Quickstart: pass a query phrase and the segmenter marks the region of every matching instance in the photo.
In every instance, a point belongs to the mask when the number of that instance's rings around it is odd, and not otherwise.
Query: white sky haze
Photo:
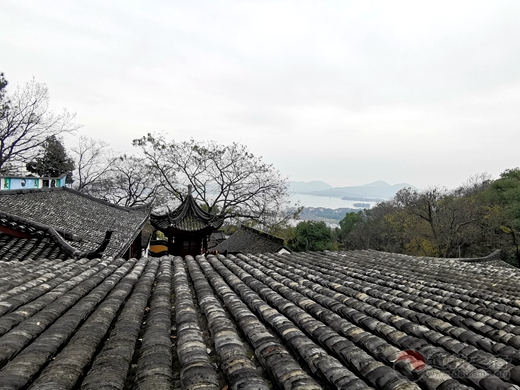
[[[175,139],[212,139],[222,143],[241,142],[294,181],[323,180],[334,186],[358,185],[381,179],[392,184],[406,182],[421,187],[440,184],[452,189],[473,174],[487,172],[497,177],[503,170],[520,166],[520,1],[100,1],[48,1],[4,0],[1,7],[0,44],[0,68],[12,88],[33,78],[48,85],[52,107],[77,112],[77,122],[83,125],[79,133],[106,140],[113,148],[132,152],[131,140],[151,132],[162,132]]]

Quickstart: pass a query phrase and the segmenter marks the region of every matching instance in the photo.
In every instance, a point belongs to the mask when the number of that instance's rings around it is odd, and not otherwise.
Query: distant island
[[[374,198],[360,197],[348,196],[344,196],[340,199],[344,200],[357,201],[361,201],[380,202],[384,201],[387,199],[379,198]]]
[[[365,208],[370,208],[370,204],[368,203],[354,203],[354,207]]]
[[[297,182],[291,181],[289,189],[291,192],[296,193],[318,196],[334,197],[346,200],[365,201],[381,201],[393,198],[398,191],[406,187],[417,188],[407,183],[402,183],[391,185],[383,181],[378,181],[359,186],[333,187],[323,181],[301,182]]]

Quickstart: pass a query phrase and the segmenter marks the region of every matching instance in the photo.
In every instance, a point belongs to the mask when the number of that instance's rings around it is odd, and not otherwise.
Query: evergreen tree
[[[335,246],[331,229],[323,222],[313,221],[302,221],[295,227],[295,237],[288,242],[290,248],[295,251],[313,251],[334,250],[338,250]]]
[[[58,177],[67,172],[67,183],[72,183],[72,172],[75,168],[75,165],[73,161],[67,154],[62,142],[55,136],[49,136],[45,141],[41,147],[41,151],[38,157],[26,164],[26,168],[30,172],[41,176]]]
[[[3,73],[0,73],[0,119],[3,119],[7,113],[7,111],[9,107],[8,105],[8,101],[5,96],[6,92],[6,87],[8,83],[6,79],[5,78]]]

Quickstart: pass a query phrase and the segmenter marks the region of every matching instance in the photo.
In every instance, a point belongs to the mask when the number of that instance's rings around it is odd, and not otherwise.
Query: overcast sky
[[[47,1],[2,0],[0,32],[0,69],[13,87],[34,77],[49,86],[52,107],[77,112],[77,122],[84,126],[79,133],[107,140],[115,149],[132,151],[131,141],[149,132],[163,132],[173,139],[211,139],[223,143],[240,142],[294,181],[323,180],[334,186],[358,185],[381,179],[392,184],[406,182],[422,188],[431,185],[455,187],[473,174],[487,172],[497,177],[502,170],[520,166],[520,1],[256,1]]]

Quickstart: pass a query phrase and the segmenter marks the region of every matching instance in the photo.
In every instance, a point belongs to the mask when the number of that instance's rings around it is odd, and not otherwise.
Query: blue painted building
[[[62,176],[58,177],[35,177],[13,176],[8,176],[0,177],[0,190],[30,189],[38,188],[55,187],[64,187],[66,182],[66,178],[67,174],[63,174]]]

